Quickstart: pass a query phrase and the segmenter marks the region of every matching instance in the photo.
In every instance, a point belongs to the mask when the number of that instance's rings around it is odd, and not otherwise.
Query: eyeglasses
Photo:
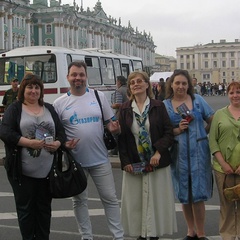
[[[146,81],[142,80],[144,79],[138,79],[134,80],[130,80],[129,84],[131,85],[140,84]]]
[[[27,80],[32,80],[30,79],[35,78],[37,80],[41,80],[40,76],[33,74],[27,74],[24,79]]]

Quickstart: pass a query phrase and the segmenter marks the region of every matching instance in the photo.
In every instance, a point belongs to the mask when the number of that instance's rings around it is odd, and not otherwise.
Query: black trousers
[[[22,177],[20,186],[16,180],[15,182],[9,174],[8,178],[13,190],[18,218],[19,225],[23,240],[49,240],[50,229],[51,219],[51,203],[52,199],[49,190],[49,183],[47,178],[40,179],[23,176]]]

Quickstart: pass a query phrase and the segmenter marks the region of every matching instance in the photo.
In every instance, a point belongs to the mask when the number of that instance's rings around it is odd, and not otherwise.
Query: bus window
[[[121,70],[121,66],[120,59],[114,59],[114,63],[115,75],[117,76],[121,76],[122,74]]]
[[[130,72],[129,69],[129,64],[122,64],[122,75],[126,78],[127,78]]]
[[[57,81],[56,59],[55,55],[51,54],[50,56],[49,54],[47,55],[36,56],[30,57],[25,57],[26,71],[26,72],[30,72],[34,74],[39,75],[43,81],[43,83],[53,83]]]
[[[108,58],[100,58],[101,69],[103,82],[104,85],[111,85],[109,84],[115,85],[115,79],[113,65],[112,59]]]
[[[69,65],[73,60],[71,55],[69,54],[66,55],[67,66],[69,66]]]
[[[57,77],[56,74],[56,59],[54,55],[49,55],[50,54],[47,55],[28,57],[5,58],[1,59],[1,66],[5,66],[0,69],[0,84],[10,84],[11,79],[14,77],[18,78],[20,83],[26,73],[31,73],[36,74],[40,76],[44,83],[52,82],[56,82]]]
[[[5,59],[1,59],[0,66],[1,64],[0,75],[0,83],[1,85],[10,84],[12,78],[16,77],[17,78],[20,80],[23,78],[24,74],[24,63],[22,58],[3,58]]]
[[[5,63],[4,59],[0,59],[0,85],[3,85],[4,83],[5,69]]]
[[[134,71],[142,71],[143,69],[142,63],[143,62],[134,60],[132,61],[133,63],[133,67]]]
[[[87,64],[87,68],[88,82],[89,86],[94,85],[101,85],[102,83],[101,79],[100,70],[99,62],[97,57],[85,57],[85,63]]]

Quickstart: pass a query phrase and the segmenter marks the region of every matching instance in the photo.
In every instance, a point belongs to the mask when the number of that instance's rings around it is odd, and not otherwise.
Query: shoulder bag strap
[[[104,117],[103,113],[102,106],[99,96],[97,90],[94,90],[95,95],[100,107],[102,116],[103,123],[104,125]]]

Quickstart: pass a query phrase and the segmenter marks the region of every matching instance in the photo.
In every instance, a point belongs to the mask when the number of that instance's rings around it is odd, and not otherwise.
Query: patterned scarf
[[[146,129],[145,125],[147,118],[150,104],[148,104],[145,109],[142,115],[135,113],[136,120],[140,128],[139,127],[139,131],[138,148],[137,146],[140,159],[143,162],[149,162],[153,154],[153,151],[151,146],[151,142],[149,134]]]

